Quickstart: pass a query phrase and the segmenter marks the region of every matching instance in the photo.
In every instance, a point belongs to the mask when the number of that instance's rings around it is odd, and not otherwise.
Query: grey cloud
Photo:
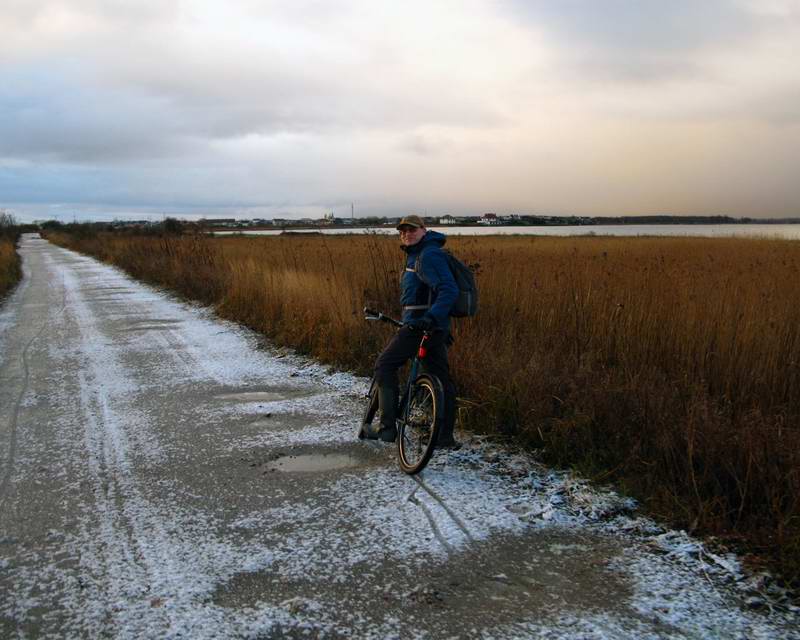
[[[325,136],[333,133],[396,130],[400,133],[428,125],[486,128],[505,124],[501,113],[472,87],[417,77],[418,69],[403,66],[402,43],[368,37],[341,59],[331,54],[328,28],[308,35],[319,47],[286,52],[267,38],[249,45],[247,39],[210,41],[176,38],[169,27],[178,9],[178,1],[66,0],[57,5],[45,0],[12,0],[8,11],[36,37],[39,22],[49,7],[62,6],[78,16],[91,16],[106,28],[95,29],[83,37],[57,39],[43,61],[31,53],[26,66],[0,68],[0,156],[81,162],[120,161],[182,155],[215,141],[254,135],[271,136],[286,133],[308,133]],[[351,3],[327,3],[325,11],[318,11],[319,2],[252,2],[239,4],[261,20],[276,12],[276,20],[303,31],[302,13],[313,15],[316,26],[333,25],[352,9]]]
[[[759,32],[766,23],[737,3],[726,0],[607,0],[600,2],[581,0],[561,0],[554,2],[543,0],[511,0],[505,5],[514,18],[522,20],[540,33],[562,52],[563,70],[584,80],[615,81],[623,83],[650,83],[707,74],[697,59],[699,51],[709,48],[725,48],[740,45]]]
[[[787,72],[787,60],[800,55],[800,8],[790,2],[766,8],[748,0],[605,0],[601,2],[578,0],[510,0],[504,5],[510,16],[528,26],[557,53],[550,58],[551,70],[565,91],[580,95],[597,110],[617,118],[707,121],[743,118],[781,125],[799,121],[798,81]],[[763,63],[762,79],[757,80],[757,61]],[[742,60],[744,68],[738,68],[733,61]]]
[[[757,98],[751,99],[748,104],[743,105],[743,110],[750,113],[756,112],[761,114],[771,123],[781,126],[792,126],[800,124],[800,81],[796,81],[795,86],[782,88]]]
[[[421,85],[417,91],[394,78],[397,70],[390,65],[382,67],[381,59],[369,60],[368,64],[351,64],[321,59],[299,62],[282,60],[276,51],[275,61],[251,61],[244,51],[202,60],[192,59],[185,53],[175,51],[165,59],[158,60],[161,51],[138,57],[119,65],[111,65],[102,72],[107,82],[121,81],[136,87],[143,92],[168,99],[195,122],[202,133],[223,137],[255,133],[269,133],[287,131],[323,131],[361,128],[412,127],[428,124],[455,124],[466,127],[482,127],[500,124],[501,116],[473,92],[459,87]]]
[[[624,84],[641,85],[655,84],[674,80],[689,81],[714,81],[713,75],[699,62],[689,56],[683,57],[654,53],[631,57],[628,52],[609,50],[589,55],[586,51],[567,52],[563,56],[564,66],[583,80],[591,82],[616,82]]]
[[[160,63],[142,56],[134,67],[112,66],[99,70],[97,80],[69,65],[50,65],[45,69],[31,65],[0,73],[0,155],[9,158],[38,158],[71,162],[127,161],[187,154],[216,140],[242,137],[253,134],[269,136],[297,132],[320,134],[358,130],[411,129],[428,123],[478,127],[497,125],[500,117],[469,96],[410,93],[388,83],[375,88],[356,79],[332,78],[291,68],[260,67],[235,60],[220,61],[210,68],[181,58]]]
[[[450,151],[453,147],[452,141],[444,137],[415,132],[403,137],[398,146],[401,151],[408,152],[423,157],[434,157],[439,156],[446,152]]]
[[[635,51],[676,51],[700,47],[710,43],[725,42],[751,34],[755,26],[754,16],[735,2],[728,0],[634,0],[605,0],[598,2],[583,0],[512,0],[509,4],[516,14],[547,30],[574,47],[588,46]]]
[[[0,73],[0,153],[2,157],[83,163],[110,162],[162,157],[190,151],[193,143],[190,137],[181,134],[178,117],[157,100],[128,91],[101,91],[83,86],[58,73],[27,68],[13,73]]]

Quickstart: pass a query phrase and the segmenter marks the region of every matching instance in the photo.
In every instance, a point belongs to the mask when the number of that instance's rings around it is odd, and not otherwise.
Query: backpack
[[[476,315],[478,307],[478,291],[473,271],[446,249],[441,249],[444,254],[459,291],[458,296],[449,314],[452,317],[471,317]],[[417,274],[421,273],[421,260],[424,252],[421,252],[416,258],[414,270]]]

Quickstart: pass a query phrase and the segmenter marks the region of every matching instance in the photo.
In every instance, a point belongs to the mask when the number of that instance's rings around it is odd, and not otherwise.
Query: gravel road
[[[669,531],[636,513],[634,502],[542,466],[533,458],[474,437],[457,453],[437,454],[420,480],[399,472],[392,447],[359,443],[354,436],[366,381],[270,346],[255,334],[215,318],[209,310],[183,303],[92,259],[53,246],[33,235],[22,240],[25,279],[0,309],[0,637],[17,638],[283,638],[329,637],[384,638],[799,638],[799,615],[766,576],[748,576],[733,556],[716,554],[681,532]]]

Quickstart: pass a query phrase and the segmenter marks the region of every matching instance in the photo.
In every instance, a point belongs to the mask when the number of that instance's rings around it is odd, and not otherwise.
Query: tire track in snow
[[[420,507],[425,515],[435,536],[438,541],[448,554],[453,553],[453,546],[449,543],[440,530],[430,509],[420,500],[415,496],[420,486],[418,485],[407,498],[408,501]]]
[[[28,359],[28,352],[32,345],[42,334],[49,324],[49,318],[42,325],[35,335],[28,341],[23,349],[21,357],[23,368],[23,379],[21,388],[13,407],[9,427],[9,448],[4,471],[0,484],[0,514],[4,512],[8,494],[8,488],[13,470],[16,453],[19,415],[23,399],[28,390],[30,381],[30,367]],[[62,313],[66,307],[66,287],[64,287],[64,293],[61,308],[58,313]]]
[[[129,282],[103,265],[86,270],[86,264],[73,271],[69,263],[57,265],[65,274],[65,287],[70,291],[69,312],[79,336],[74,345],[75,358],[80,361],[77,399],[79,407],[84,455],[88,457],[86,477],[91,488],[78,517],[79,533],[68,540],[80,558],[82,575],[87,578],[82,587],[82,604],[68,606],[80,635],[108,634],[117,637],[182,637],[203,638],[230,637],[230,613],[208,603],[215,587],[246,563],[270,564],[272,554],[257,546],[233,545],[208,533],[217,522],[207,513],[184,509],[176,502],[170,482],[158,468],[163,444],[158,438],[158,418],[136,409],[141,397],[137,370],[128,368],[126,358],[132,347],[115,340],[117,314],[97,310],[81,289],[89,283]],[[168,375],[185,374],[187,379],[210,378],[217,370],[213,367],[197,367],[192,364]],[[261,631],[269,633],[281,613],[270,610],[267,618],[253,623]],[[152,314],[162,311],[157,298],[154,306],[142,305],[143,310]],[[159,491],[153,491],[152,473],[159,479]]]
[[[105,341],[92,312],[81,295],[77,280],[65,274],[65,288],[70,291],[70,305],[81,334],[80,349],[87,371],[79,373],[81,392],[79,400],[84,418],[84,438],[89,461],[88,468],[94,491],[94,504],[88,506],[91,516],[83,519],[81,539],[88,548],[83,548],[82,561],[99,582],[90,589],[96,592],[90,600],[97,607],[106,606],[106,611],[92,611],[92,619],[106,619],[123,636],[147,636],[159,629],[165,634],[175,621],[161,604],[181,599],[191,581],[179,563],[181,551],[171,540],[164,522],[139,488],[130,457],[131,448],[126,430],[147,428],[114,409],[114,405],[123,400],[135,387],[127,381],[123,366],[118,362],[112,349],[103,346]],[[115,607],[114,602],[126,602],[124,607]]]
[[[425,483],[418,475],[414,475],[413,478],[417,483],[419,488],[421,488],[432,497],[435,502],[440,506],[464,535],[470,543],[475,543],[474,538],[467,527],[462,520],[446,503],[443,498]],[[425,508],[421,501],[415,500],[416,503]],[[416,490],[408,497],[410,501],[416,492]],[[428,510],[425,514],[428,515]],[[430,521],[431,516],[428,516]]]

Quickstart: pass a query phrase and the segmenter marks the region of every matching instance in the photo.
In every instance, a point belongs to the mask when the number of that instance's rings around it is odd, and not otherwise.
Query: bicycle
[[[423,331],[417,353],[412,361],[408,377],[403,387],[403,391],[398,407],[397,436],[398,456],[401,469],[409,475],[419,473],[428,463],[433,453],[438,435],[444,396],[443,385],[437,376],[427,373],[418,374],[421,361],[427,356],[426,343],[432,332]],[[358,439],[364,439],[363,425],[371,425],[378,409],[378,385],[373,377],[367,396],[368,400],[358,432]],[[403,323],[380,312],[365,308],[365,320],[382,321],[402,328]]]

